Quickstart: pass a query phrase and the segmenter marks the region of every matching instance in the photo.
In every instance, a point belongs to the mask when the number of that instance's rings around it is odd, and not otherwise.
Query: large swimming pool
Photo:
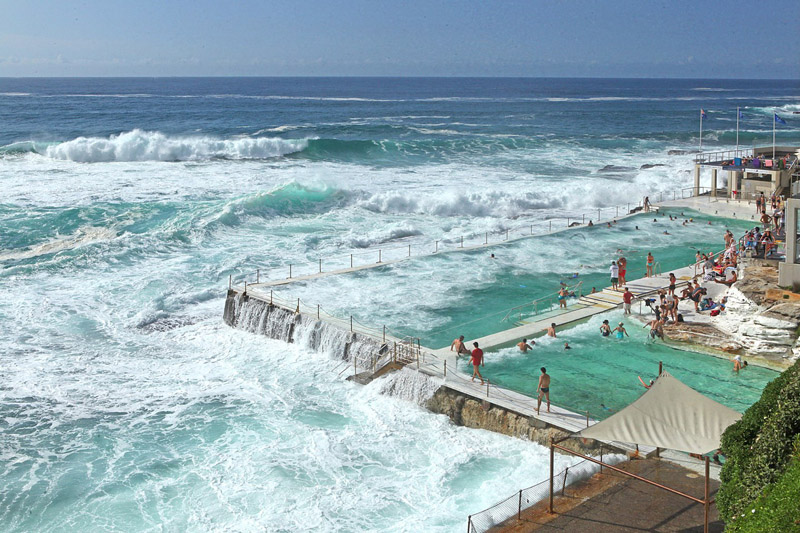
[[[422,344],[435,348],[448,345],[454,337],[463,334],[468,340],[513,327],[514,321],[504,319],[508,309],[557,291],[560,281],[583,282],[584,291],[609,285],[608,265],[622,253],[629,259],[628,280],[644,276],[646,254],[651,251],[663,272],[693,263],[696,251],[717,251],[723,247],[723,231],[729,227],[737,236],[753,223],[716,218],[688,210],[666,209],[663,215],[639,215],[623,220],[609,228],[605,225],[578,228],[560,233],[516,241],[476,251],[420,257],[386,267],[292,284],[278,293],[316,305],[342,318],[352,314],[356,320],[379,329],[385,323],[388,331],[399,337],[420,336]],[[523,355],[513,348],[487,354],[486,374],[493,383],[534,395],[540,367],[545,366],[553,377],[552,402],[575,411],[588,411],[599,419],[632,402],[644,391],[637,376],[647,380],[657,375],[659,360],[664,362],[664,368],[688,385],[741,412],[757,399],[765,384],[778,374],[770,370],[752,367],[736,376],[727,360],[647,342],[646,330],[632,320],[626,324],[631,337],[623,341],[599,336],[599,323],[607,317],[615,325],[622,315],[607,312],[561,333],[573,348],[565,353],[562,342],[539,337],[535,351]]]
[[[557,338],[539,337],[533,350],[523,354],[515,347],[487,354],[482,374],[495,384],[535,396],[541,367],[545,367],[551,376],[551,401],[555,404],[577,412],[589,411],[593,418],[604,418],[634,401],[645,391],[639,380],[639,375],[646,383],[658,375],[659,361],[663,362],[663,368],[682,382],[715,400],[736,410],[742,412],[758,399],[764,386],[779,374],[775,371],[751,365],[738,373],[734,372],[732,363],[726,359],[675,348],[658,341],[650,341],[648,333],[638,321],[625,319],[621,312],[609,312],[594,317],[588,321],[559,332]],[[606,318],[614,328],[622,320],[630,336],[620,340],[613,337],[601,337],[599,327]],[[460,370],[472,373],[465,360],[459,363]],[[564,350],[564,341],[569,342],[570,350]]]

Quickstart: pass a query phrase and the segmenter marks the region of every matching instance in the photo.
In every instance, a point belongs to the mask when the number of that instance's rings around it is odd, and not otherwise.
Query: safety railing
[[[563,298],[559,298],[561,290],[536,299],[531,302],[509,309],[501,321],[504,322],[513,319],[518,322],[525,318],[529,318],[542,312],[546,312],[555,309],[560,300],[566,300],[567,297],[575,297],[580,298],[582,295],[582,280],[573,286],[565,286],[564,288],[567,294]]]
[[[483,533],[513,518],[521,519],[522,512],[549,497],[549,478],[541,482],[523,489],[503,500],[486,509],[468,517],[468,533]],[[585,459],[566,468],[554,476],[554,492],[558,492],[563,496],[570,484],[588,477],[595,472],[591,462]],[[601,462],[603,457],[603,449],[601,445],[600,450]]]
[[[595,225],[611,223],[618,218],[630,215],[632,210],[642,207],[642,200],[637,203],[629,203],[606,207],[567,216],[552,217],[546,220],[493,232],[474,233],[425,243],[406,243],[394,246],[373,248],[353,253],[320,257],[300,263],[294,263],[273,267],[259,268],[251,273],[234,277],[231,275],[230,284],[240,284],[246,279],[248,283],[257,283],[309,277],[322,274],[391,264],[414,257],[419,257],[448,252],[472,250],[533,236],[540,236],[577,226]]]
[[[416,257],[422,257],[441,253],[472,250],[534,236],[540,236],[577,226],[608,224],[621,217],[642,211],[643,199],[636,203],[627,203],[562,217],[555,217],[534,223],[492,232],[475,233],[424,243],[406,243],[395,246],[372,248],[354,253],[319,257],[300,263],[291,263],[280,266],[261,268],[235,276],[230,274],[229,285],[247,283],[265,283],[306,278],[324,274],[345,272],[349,270],[386,265]],[[708,187],[686,187],[669,191],[664,191],[648,196],[651,205],[671,200],[685,199],[699,194],[703,196],[712,190]]]
[[[694,160],[696,164],[716,162],[731,160],[736,158],[753,157],[754,153],[754,148],[748,148],[746,149],[742,149],[730,150],[707,152],[696,154]]]

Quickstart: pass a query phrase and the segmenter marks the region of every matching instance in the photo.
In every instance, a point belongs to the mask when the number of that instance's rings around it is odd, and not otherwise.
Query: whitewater
[[[0,79],[0,184],[0,528],[4,531],[458,531],[469,515],[547,477],[547,448],[489,432],[459,427],[420,406],[437,385],[402,373],[361,387],[340,376],[334,340],[323,335],[290,344],[224,325],[222,315],[229,275],[237,282],[264,271],[391,246],[425,246],[546,221],[690,186],[699,107],[709,110],[703,147],[732,148],[736,106],[744,110],[741,144],[771,143],[771,110],[786,114],[788,124],[778,132],[778,143],[800,143],[800,132],[791,112],[800,109],[800,91],[793,82],[689,80],[383,79]],[[341,278],[317,293],[332,310],[347,305],[415,330],[446,324],[449,306],[467,309],[476,302],[468,289],[493,288],[499,281],[498,266],[461,257],[413,265],[411,277],[399,269],[389,278]],[[581,267],[587,274],[605,272],[602,250],[581,255],[532,245],[506,255],[519,277],[557,276]],[[429,302],[410,285],[422,277]],[[556,469],[567,467],[574,459],[559,456]]]

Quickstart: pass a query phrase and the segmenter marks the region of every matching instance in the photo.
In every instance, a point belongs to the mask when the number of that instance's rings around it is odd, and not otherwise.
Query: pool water
[[[352,313],[356,320],[378,329],[385,323],[389,332],[399,337],[418,336],[423,344],[433,348],[449,345],[453,338],[463,333],[469,340],[513,327],[514,320],[503,320],[510,308],[556,292],[560,282],[583,281],[584,293],[610,285],[608,267],[622,249],[629,262],[628,279],[632,280],[644,276],[646,256],[651,251],[664,273],[695,262],[695,251],[718,251],[724,246],[723,231],[729,227],[737,236],[753,224],[707,216],[686,210],[666,209],[663,216],[642,214],[630,217],[609,228],[604,225],[578,228],[561,233],[520,240],[476,251],[425,256],[380,268],[289,285],[288,294],[313,305],[319,302],[326,311],[345,318]],[[669,372],[688,385],[731,408],[742,411],[757,400],[765,384],[778,373],[754,366],[734,375],[730,361],[648,341],[648,331],[632,320],[625,321],[630,339],[601,338],[598,328],[604,318],[616,325],[622,317],[621,312],[609,312],[561,332],[559,339],[537,337],[535,350],[524,355],[514,347],[487,354],[485,373],[492,383],[535,396],[540,367],[545,366],[552,377],[552,402],[579,413],[588,410],[593,418],[604,418],[635,400],[645,391],[637,376],[647,381],[657,376],[659,360]],[[563,350],[564,339],[570,341],[571,351]],[[465,361],[461,370],[471,372]],[[694,222],[682,225],[689,216]],[[670,214],[679,220],[669,221]]]
[[[646,383],[658,375],[659,361],[663,362],[663,369],[693,389],[741,413],[758,400],[766,383],[778,376],[778,372],[751,365],[738,373],[734,372],[732,362],[727,359],[674,348],[658,340],[653,342],[649,337],[649,329],[644,329],[638,321],[629,319],[620,312],[611,312],[592,317],[589,321],[558,332],[558,338],[538,337],[533,350],[523,353],[514,347],[487,354],[482,374],[494,383],[535,397],[541,367],[545,367],[551,376],[551,402],[562,407],[582,413],[588,410],[593,418],[603,419],[636,400],[646,390],[639,381],[639,375]],[[619,341],[614,336],[602,337],[598,328],[606,318],[614,329],[621,320],[629,336]],[[458,363],[463,372],[472,372],[466,361]],[[564,341],[569,342],[570,350],[564,350]]]
[[[509,309],[555,293],[561,281],[572,285],[581,281],[584,294],[610,285],[609,272],[610,261],[618,259],[620,249],[628,260],[628,281],[644,277],[647,252],[652,252],[663,273],[694,263],[696,250],[717,251],[724,247],[723,232],[728,227],[738,236],[753,223],[710,217],[690,210],[668,209],[663,216],[642,214],[625,219],[610,228],[603,225],[578,228],[555,234],[515,241],[475,251],[448,253],[421,257],[380,268],[296,283],[275,292],[288,299],[300,298],[312,306],[320,305],[331,314],[345,318],[352,315],[357,322],[379,329],[386,324],[387,331],[398,337],[419,337],[422,344],[434,348],[448,346],[452,339],[462,334],[469,338],[477,338],[513,327],[519,316],[505,318]],[[682,211],[686,216],[671,222],[668,215],[679,216]],[[693,217],[695,221],[683,227],[682,220]]]

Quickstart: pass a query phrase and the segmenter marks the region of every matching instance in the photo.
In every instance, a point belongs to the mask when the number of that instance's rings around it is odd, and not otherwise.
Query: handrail
[[[531,302],[510,308],[504,317],[501,322],[508,320],[509,318],[515,311],[519,311],[521,317],[521,310],[531,306],[534,306],[534,315],[538,313],[538,303],[544,301],[551,301],[560,294],[560,288],[559,291],[552,293],[536,299]],[[575,285],[571,287],[567,285],[563,287],[568,293],[572,292],[573,294],[577,289],[580,293],[578,297],[582,296],[582,285],[583,281],[582,280]]]

